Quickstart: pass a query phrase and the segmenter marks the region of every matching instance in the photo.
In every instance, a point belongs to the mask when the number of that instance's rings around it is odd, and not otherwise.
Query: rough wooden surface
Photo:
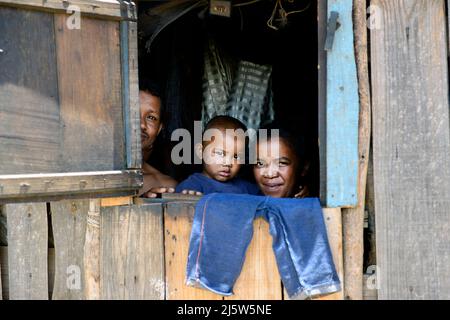
[[[84,275],[84,251],[87,217],[89,209],[89,200],[66,200],[68,201],[51,202],[51,215],[55,252],[55,277],[52,300],[79,300],[84,299],[84,286],[85,282]]]
[[[48,267],[47,263],[48,241],[47,208],[46,203],[30,203],[28,204],[8,204],[4,206],[7,216],[8,237],[9,287],[9,298],[12,300],[21,299],[27,299],[48,300]]]
[[[450,299],[450,257],[449,253],[450,233],[450,149],[447,48],[445,4],[443,0],[419,0],[415,1],[397,0],[375,0],[371,3],[378,7],[382,20],[379,29],[372,29],[371,38],[373,113],[373,138],[377,251],[379,299]]]
[[[358,84],[354,50],[352,11],[353,0],[327,0],[328,18],[332,12],[338,12],[340,25],[336,32],[332,49],[328,51],[327,60],[327,82],[326,135],[326,203],[323,204],[329,207],[353,207],[357,204],[358,166],[358,127],[359,109]]]
[[[225,297],[225,300],[282,300],[282,287],[275,258],[272,247],[272,240],[269,231],[269,225],[264,219],[260,218],[254,221],[254,231],[252,240],[247,251],[243,269],[234,287],[235,296]]]
[[[9,271],[8,262],[8,246],[0,246],[0,266],[1,280],[3,285],[2,290],[4,300],[9,300],[9,278],[8,269]],[[52,296],[52,291],[54,282],[54,278],[55,270],[54,271],[55,259],[54,248],[48,248],[48,257],[47,261],[48,265],[48,293],[49,297]]]
[[[181,300],[185,299],[192,300],[221,300],[221,296],[206,290],[187,286],[185,283],[185,276],[191,229],[194,213],[194,208],[195,204],[191,202],[179,202],[175,203],[167,203],[164,216],[165,261],[165,267],[166,271],[165,275],[166,285],[166,299],[171,300]]]
[[[358,201],[355,208],[343,209],[343,237],[344,265],[345,299],[358,300],[363,300],[363,267],[364,245],[364,216],[366,183],[369,158],[371,126],[370,91],[368,63],[367,26],[366,3],[361,1],[354,1],[353,6],[354,33],[355,41],[355,51],[358,79],[359,105],[359,128],[358,151],[359,159],[358,182]]]
[[[100,279],[101,299],[164,299],[164,266],[162,216],[162,208],[160,204],[134,205],[125,206],[107,207],[101,209],[101,274]]]
[[[84,289],[85,287],[85,298],[91,300],[96,300],[100,299],[100,221],[100,199],[93,199],[89,201],[89,209],[87,214],[86,229],[84,245],[84,255],[83,260],[85,280]]]
[[[2,146],[0,156],[0,174],[10,174],[52,172],[59,169],[58,157],[59,153],[59,116],[56,61],[56,52],[54,40],[53,17],[50,13],[30,12],[13,8],[0,7],[0,49],[4,50],[0,54],[0,145]]]
[[[121,24],[120,34],[121,40],[121,55],[122,77],[122,97],[123,101],[126,144],[127,164],[127,168],[132,169],[136,169],[141,168],[142,164],[141,138],[140,117],[139,91],[138,70],[138,51],[137,42],[138,31],[136,22],[123,21]]]
[[[49,11],[67,12],[70,5],[78,7],[81,13],[85,14],[89,14],[99,18],[120,19],[123,17],[123,12],[121,12],[120,1],[110,0],[72,0],[68,1],[58,0],[48,0],[44,1],[40,0],[0,0],[0,5],[4,5],[29,9],[33,9]],[[130,8],[124,17],[133,17],[133,12]]]
[[[72,171],[89,171],[124,170],[126,165],[124,145],[124,127],[122,111],[119,22],[82,18],[80,30],[69,30],[66,25],[67,16],[63,14],[55,14],[55,34],[57,53],[58,77],[58,85],[60,105],[61,133],[61,162]]]
[[[122,171],[79,172],[46,174],[6,175],[0,175],[0,201],[10,202],[19,199],[29,199],[33,198],[33,203],[36,197],[86,196],[92,193],[110,195],[120,193],[135,194],[135,190],[142,186],[143,180],[142,172],[139,170],[126,170]]]

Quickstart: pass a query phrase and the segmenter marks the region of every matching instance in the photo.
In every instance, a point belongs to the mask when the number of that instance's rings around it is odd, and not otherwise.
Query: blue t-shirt
[[[249,182],[245,180],[236,178],[226,182],[221,182],[208,177],[200,173],[194,173],[175,187],[178,194],[184,190],[193,190],[201,192],[204,194],[215,193],[223,193],[246,194],[257,195],[261,194],[259,189],[256,185]]]

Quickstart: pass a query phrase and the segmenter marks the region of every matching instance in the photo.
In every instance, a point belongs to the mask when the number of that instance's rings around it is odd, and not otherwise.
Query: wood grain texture
[[[0,175],[0,201],[10,202],[19,199],[46,196],[58,196],[65,195],[70,196],[77,195],[86,195],[91,193],[113,195],[119,193],[135,194],[135,190],[142,186],[143,181],[142,172],[139,170],[128,170],[124,171],[77,172],[71,173],[39,174],[17,175]]]
[[[352,0],[328,0],[328,17],[334,11],[339,13],[340,28],[336,31],[332,50],[328,52],[327,61],[326,135],[326,207],[354,207],[357,203],[358,167],[358,127],[359,107],[357,74],[354,51],[354,44],[352,14]]]
[[[381,22],[379,28],[371,30],[371,42],[373,101],[373,139],[377,253],[379,299],[450,299],[450,256],[448,251],[450,240],[450,149],[447,48],[445,5],[443,0],[419,0],[415,1],[395,0],[374,0],[372,4],[379,8]]]
[[[370,89],[368,63],[368,55],[366,3],[361,1],[354,1],[353,6],[354,33],[355,43],[355,51],[358,79],[359,107],[359,124],[358,153],[359,157],[358,184],[358,201],[355,208],[343,209],[343,235],[345,299],[356,300],[363,300],[363,266],[364,244],[364,222],[365,196],[370,147],[371,123]]]
[[[57,53],[58,75],[58,84],[60,104],[61,132],[61,162],[72,171],[90,171],[123,170],[126,166],[124,143],[124,127],[122,111],[121,88],[120,43],[119,22],[81,18],[80,29],[68,29],[66,25],[67,16],[63,14],[55,14],[55,32]]]
[[[124,121],[126,142],[127,168],[132,169],[141,168],[142,164],[141,135],[140,120],[139,87],[138,70],[137,22],[121,21],[120,26],[121,52],[122,80],[122,92]]]
[[[87,219],[89,208],[89,200],[66,200],[68,201],[51,202],[51,217],[54,240],[55,256],[55,277],[52,300],[82,300],[85,296],[85,291],[84,286],[85,282],[84,275],[84,253]]]
[[[0,0],[0,4],[3,5],[28,9],[43,10],[51,12],[67,12],[69,5],[77,6],[81,13],[91,15],[97,18],[117,19],[130,18],[135,18],[135,14],[133,10],[134,6],[129,7],[126,11],[121,11],[120,1],[110,0],[72,0],[68,1],[58,0],[48,0],[44,1],[40,0]]]
[[[203,289],[191,287],[185,284],[185,276],[191,230],[194,213],[195,204],[191,202],[177,202],[172,203],[167,203],[164,216],[165,262],[166,299],[171,300],[221,300],[222,296]]]
[[[8,237],[9,287],[9,298],[12,300],[26,300],[30,299],[37,300],[48,300],[48,265],[47,263],[48,241],[47,208],[46,203],[29,203],[27,204],[8,204],[4,206],[7,216]]]
[[[254,221],[254,231],[252,240],[247,250],[244,265],[241,273],[235,285],[233,290],[235,294],[229,297],[224,297],[225,300],[281,300],[283,291],[275,257],[272,248],[272,239],[269,233],[269,225],[264,219],[259,218]]]
[[[8,263],[8,246],[0,246],[0,266],[1,280],[3,285],[2,290],[4,300],[9,300],[9,276],[8,272],[9,268]],[[55,268],[54,270],[55,259],[54,248],[48,248],[48,257],[47,261],[48,265],[48,295],[52,297],[52,291],[54,283]]]
[[[101,274],[100,279],[101,299],[164,299],[165,288],[164,283],[164,267],[162,209],[160,204],[139,205],[132,205],[101,208]]]
[[[0,47],[3,51],[0,55],[0,144],[2,148],[0,155],[0,174],[51,172],[58,171],[60,167],[58,159],[59,155],[59,115],[56,60],[56,50],[54,40],[53,17],[50,13],[30,12],[13,8],[0,7]]]
[[[89,202],[89,209],[87,214],[86,229],[84,245],[84,252],[83,261],[85,280],[84,289],[85,287],[85,298],[89,300],[96,300],[100,299],[100,276],[101,272],[100,261],[100,256],[101,252],[100,247],[100,241],[101,237],[100,228],[100,199],[91,199]]]

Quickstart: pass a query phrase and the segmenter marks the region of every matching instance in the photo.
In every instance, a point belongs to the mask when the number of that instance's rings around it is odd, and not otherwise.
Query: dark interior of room
[[[170,150],[174,143],[170,142],[171,133],[177,128],[193,129],[193,121],[201,119],[203,69],[204,61],[204,47],[208,33],[224,48],[235,57],[256,63],[272,65],[272,85],[275,116],[275,123],[304,139],[306,148],[306,154],[312,164],[306,183],[310,185],[311,196],[318,196],[319,184],[318,119],[317,32],[317,2],[312,0],[282,1],[285,12],[294,12],[287,15],[287,24],[276,18],[280,16],[275,14],[274,25],[279,26],[278,31],[268,27],[267,23],[274,10],[277,0],[260,0],[247,5],[232,7],[230,18],[210,15],[205,5],[191,10],[166,26],[155,38],[149,47],[149,40],[151,36],[149,25],[155,23],[154,8],[161,5],[162,1],[138,1],[139,55],[139,74],[160,83],[162,94],[162,104],[167,116],[164,131],[158,138],[158,143],[152,156],[152,163],[159,169],[180,181],[199,168],[192,165],[174,166],[170,160]],[[247,2],[243,0],[232,4]]]

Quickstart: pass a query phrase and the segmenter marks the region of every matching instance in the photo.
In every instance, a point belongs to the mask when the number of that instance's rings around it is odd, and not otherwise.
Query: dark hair
[[[282,127],[278,127],[276,124],[272,124],[263,127],[260,129],[265,129],[267,132],[266,139],[269,140],[272,138],[272,130],[278,130],[278,137],[284,140],[294,152],[297,157],[299,158],[299,162],[302,163],[305,159],[306,154],[305,149],[305,141],[304,137],[300,135],[296,135],[288,129]],[[258,133],[258,141],[260,137]]]
[[[139,89],[140,91],[144,91],[149,93],[152,95],[161,99],[162,94],[161,93],[161,89],[157,82],[145,77],[139,77]]]
[[[230,116],[222,115],[221,115],[213,117],[211,120],[209,120],[205,127],[204,131],[205,131],[212,128],[223,129],[241,129],[246,132],[247,128],[242,122],[237,119]]]

